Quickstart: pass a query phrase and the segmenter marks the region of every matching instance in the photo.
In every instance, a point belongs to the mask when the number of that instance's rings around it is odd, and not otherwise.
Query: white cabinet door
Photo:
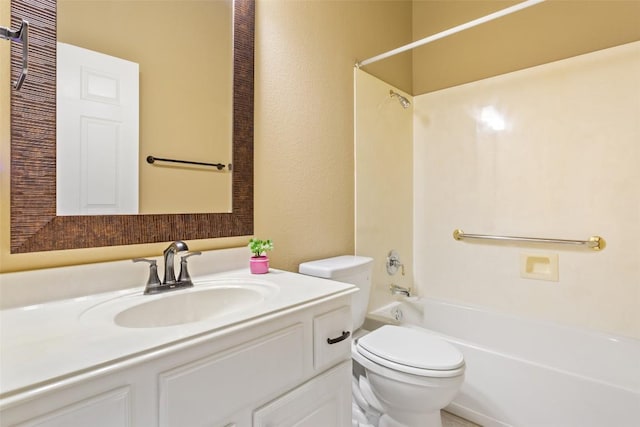
[[[304,370],[304,359],[301,352],[295,351],[304,345],[304,327],[301,322],[240,346],[176,367],[159,375],[159,427],[220,427],[235,423],[240,424],[233,420],[228,421],[231,414],[249,406],[254,407],[268,395],[277,395],[292,388],[303,380]]]
[[[254,412],[253,427],[346,427],[351,426],[351,360],[342,363]]]

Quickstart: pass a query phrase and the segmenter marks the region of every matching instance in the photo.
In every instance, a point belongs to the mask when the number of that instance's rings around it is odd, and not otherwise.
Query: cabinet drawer
[[[304,359],[302,349],[304,345],[304,326],[300,323],[235,348],[178,367],[159,375],[159,414],[160,426],[189,427],[225,425],[220,422],[240,409],[258,401],[267,395],[283,391],[300,382],[304,374]]]
[[[325,368],[335,364],[350,357],[352,326],[351,308],[348,306],[344,306],[337,309],[321,315],[314,318],[313,324],[314,334],[314,368],[317,370]]]

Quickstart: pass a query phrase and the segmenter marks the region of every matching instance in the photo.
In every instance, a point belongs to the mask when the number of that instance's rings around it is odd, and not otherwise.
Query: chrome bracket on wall
[[[17,91],[21,88],[26,78],[28,71],[29,36],[28,38],[29,26],[29,22],[23,19],[20,28],[16,31],[10,29],[5,27],[0,27],[0,38],[21,43],[22,47],[22,71],[19,77],[14,83],[14,87]]]

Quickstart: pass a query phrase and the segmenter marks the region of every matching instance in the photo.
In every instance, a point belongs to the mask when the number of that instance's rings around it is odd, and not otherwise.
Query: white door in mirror
[[[138,195],[139,81],[139,65],[135,63],[75,46],[58,42],[57,50],[57,215],[71,215],[138,214]]]

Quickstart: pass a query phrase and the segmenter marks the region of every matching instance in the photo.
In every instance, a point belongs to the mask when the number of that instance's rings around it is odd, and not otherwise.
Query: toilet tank
[[[299,267],[299,273],[306,275],[339,281],[355,285],[359,288],[359,292],[352,295],[352,302],[351,306],[352,312],[354,330],[359,329],[364,322],[368,305],[371,286],[371,279],[373,267],[373,259],[368,257],[347,255],[301,263]]]

